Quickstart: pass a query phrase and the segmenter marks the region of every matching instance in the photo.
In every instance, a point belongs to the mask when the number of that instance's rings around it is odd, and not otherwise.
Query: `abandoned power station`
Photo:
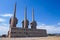
[[[37,23],[34,19],[34,9],[32,9],[32,22],[30,23],[30,27],[32,28],[28,28],[29,24],[29,20],[27,18],[27,8],[24,9],[24,20],[22,22],[22,28],[20,28],[16,26],[18,22],[18,19],[16,17],[16,4],[15,2],[14,9],[14,13],[12,17],[11,16],[9,23],[10,23],[9,32],[8,30],[8,35],[9,39],[11,37],[43,37],[47,36],[47,33],[45,29],[37,29],[36,26],[37,28]]]

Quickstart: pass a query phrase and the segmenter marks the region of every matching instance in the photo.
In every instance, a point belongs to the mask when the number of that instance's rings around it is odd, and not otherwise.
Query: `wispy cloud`
[[[5,22],[6,20],[2,18],[0,18],[0,22]]]
[[[0,24],[1,27],[1,25],[4,26],[9,26],[9,24],[7,24],[3,22],[3,23]]]
[[[57,26],[55,25],[51,25],[41,24],[37,26],[37,29],[46,29],[47,31],[47,33],[60,33],[60,26],[59,28],[57,24]],[[5,34],[7,34],[9,29],[9,24],[2,23],[2,25],[0,25],[0,35]]]
[[[60,25],[60,22],[57,24]]]
[[[5,13],[7,14],[1,14],[0,16],[5,17],[11,17],[13,15],[9,13]]]
[[[37,28],[40,29],[46,29],[47,31],[47,33],[60,33],[60,27],[55,26],[51,25],[41,24],[42,25],[38,25]]]
[[[9,29],[9,27],[5,26],[1,25],[3,26],[0,26],[0,35],[5,34],[7,34]]]
[[[9,24],[5,23],[7,22],[7,18],[5,19],[4,17],[11,17],[13,15],[8,13],[7,13],[5,14],[0,14],[0,35],[5,34],[7,34],[9,29]]]

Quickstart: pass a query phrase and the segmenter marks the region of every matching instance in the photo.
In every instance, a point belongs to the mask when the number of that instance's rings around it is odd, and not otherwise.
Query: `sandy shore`
[[[0,38],[0,40],[60,40],[60,37],[52,36],[54,37],[30,37],[18,38]]]

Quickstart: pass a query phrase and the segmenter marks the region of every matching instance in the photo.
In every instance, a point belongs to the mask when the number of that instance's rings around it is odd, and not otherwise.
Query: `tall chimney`
[[[16,17],[16,4],[15,2],[14,8],[14,12],[13,17],[10,18],[10,27],[16,27],[17,22],[18,24],[18,19]]]
[[[14,15],[13,15],[15,18],[16,14],[16,4],[15,2],[14,9]]]
[[[14,9],[14,13],[12,17],[11,17],[9,22],[10,24],[9,33],[8,31],[8,36],[10,39],[11,35],[11,31],[12,29],[10,28],[16,27],[17,23],[18,23],[18,19],[16,17],[16,4],[15,2]]]
[[[26,24],[27,16],[27,7],[25,7],[24,12],[24,28],[26,28]]]
[[[27,7],[25,7],[24,12],[24,20],[27,20]]]
[[[27,19],[27,7],[25,7],[24,12],[24,28],[28,28],[29,22]]]
[[[32,8],[32,21],[34,21],[34,8]]]
[[[29,24],[31,25],[31,29],[36,29],[37,24],[34,18],[34,8],[32,8],[32,22]]]

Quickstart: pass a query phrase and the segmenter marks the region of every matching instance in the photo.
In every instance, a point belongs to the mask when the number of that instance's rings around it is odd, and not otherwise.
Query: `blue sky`
[[[32,20],[32,8],[34,8],[34,10],[35,20],[36,20],[38,25],[37,26],[37,30],[38,28],[41,29],[46,29],[47,31],[47,33],[60,33],[60,0],[0,0],[0,35],[5,34],[7,34],[7,32],[9,29],[9,20],[12,15],[13,15],[14,11],[14,4],[16,1],[17,5],[16,12],[16,16],[18,20],[18,24],[17,25],[18,27],[22,27],[22,24],[21,23],[24,18],[24,9],[26,5],[27,7],[27,17],[30,23]]]

